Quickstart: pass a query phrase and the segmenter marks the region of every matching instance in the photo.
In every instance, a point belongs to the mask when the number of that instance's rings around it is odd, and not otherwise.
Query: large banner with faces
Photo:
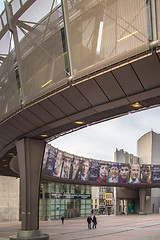
[[[135,163],[131,164],[112,162],[104,161],[93,159],[86,158],[70,154],[62,151],[48,144],[46,144],[43,161],[42,169],[42,173],[51,176],[75,180],[88,181],[98,182],[121,183],[137,183],[135,184],[142,183],[148,184],[153,183],[160,183],[160,165],[155,165],[151,166],[150,164],[142,164],[142,165]]]

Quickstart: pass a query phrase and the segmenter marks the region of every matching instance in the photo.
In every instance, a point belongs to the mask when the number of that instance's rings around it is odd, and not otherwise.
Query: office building
[[[152,130],[151,130],[138,139],[137,144],[137,156],[133,156],[133,155],[123,151],[122,149],[120,150],[116,149],[115,155],[115,160],[116,162],[133,164],[131,163],[137,163],[141,165],[144,164],[151,164],[151,166],[160,164],[160,134],[156,133]],[[139,189],[135,189],[131,188],[132,189],[121,188],[117,187],[115,191],[116,213],[117,215],[123,212],[127,214],[128,213],[139,213],[140,204],[139,199]],[[145,188],[145,213],[148,214],[153,213],[157,213],[159,212],[160,204],[160,189],[158,188]]]

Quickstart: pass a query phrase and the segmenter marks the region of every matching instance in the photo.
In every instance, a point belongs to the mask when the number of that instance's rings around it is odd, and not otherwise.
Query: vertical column
[[[140,210],[139,214],[145,214],[145,209],[146,195],[146,188],[139,188],[139,196],[140,206]]]
[[[152,34],[152,41],[150,43],[150,48],[153,50],[155,50],[158,45],[158,38],[157,27],[157,23],[156,8],[156,0],[151,0],[151,18]]]
[[[117,197],[116,196],[115,203],[115,215],[120,215],[119,207],[120,201],[121,200]]]
[[[10,2],[9,4],[7,0],[5,2],[5,6],[7,17],[8,26],[10,31],[13,35],[14,42],[15,46],[16,59],[18,67],[18,71],[20,84],[20,88],[22,92],[22,96],[20,97],[22,97],[21,101],[23,101],[24,93],[22,81],[23,78],[21,77],[23,76],[22,71],[22,63],[20,53],[20,48],[18,39],[18,35],[17,31],[16,22],[18,20],[14,20],[13,22],[13,13],[12,8]]]
[[[43,184],[42,191],[42,220],[45,221],[45,216],[46,218],[45,213],[45,184]]]
[[[123,200],[124,207],[123,210],[126,215],[128,214],[128,200]]]
[[[39,198],[40,182],[41,168],[45,143],[44,141],[26,138],[21,140],[16,143],[17,152],[19,168],[20,180],[20,189],[21,211],[21,230],[18,231],[17,238],[9,238],[12,239],[35,239],[33,238],[40,239],[49,239],[49,235],[45,234],[43,235],[39,229]]]
[[[61,1],[62,3],[63,17],[64,21],[64,25],[65,35],[66,41],[68,52],[69,67],[70,69],[70,75],[68,79],[70,81],[72,81],[73,73],[72,57],[70,43],[70,39],[71,33],[70,29],[69,16],[67,2],[67,0],[63,0]]]

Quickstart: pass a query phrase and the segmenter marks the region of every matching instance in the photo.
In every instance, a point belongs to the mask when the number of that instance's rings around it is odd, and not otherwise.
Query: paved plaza
[[[151,240],[156,239],[160,239],[160,214],[153,214],[151,215],[133,215],[109,216],[103,215],[97,216],[98,224],[96,229],[88,229],[86,218],[66,219],[64,225],[61,224],[61,220],[50,221],[46,222],[40,222],[40,229],[43,231],[41,232],[50,234],[50,240],[79,240],[92,239],[97,240],[101,239],[102,240],[106,239],[115,240],[115,239],[122,240],[138,240],[149,239]],[[12,222],[8,223],[2,222],[0,224],[0,240],[8,240],[10,235],[15,235],[20,227],[20,222]]]

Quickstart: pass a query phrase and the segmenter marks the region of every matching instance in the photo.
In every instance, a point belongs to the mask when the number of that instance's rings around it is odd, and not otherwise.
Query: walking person
[[[92,220],[93,224],[92,228],[94,228],[92,229],[96,228],[97,223],[97,219],[95,215],[94,215]]]
[[[64,216],[62,214],[61,221],[62,219],[62,224],[64,224]]]
[[[88,229],[91,229],[91,224],[92,220],[91,216],[88,216],[87,220],[88,224]]]

